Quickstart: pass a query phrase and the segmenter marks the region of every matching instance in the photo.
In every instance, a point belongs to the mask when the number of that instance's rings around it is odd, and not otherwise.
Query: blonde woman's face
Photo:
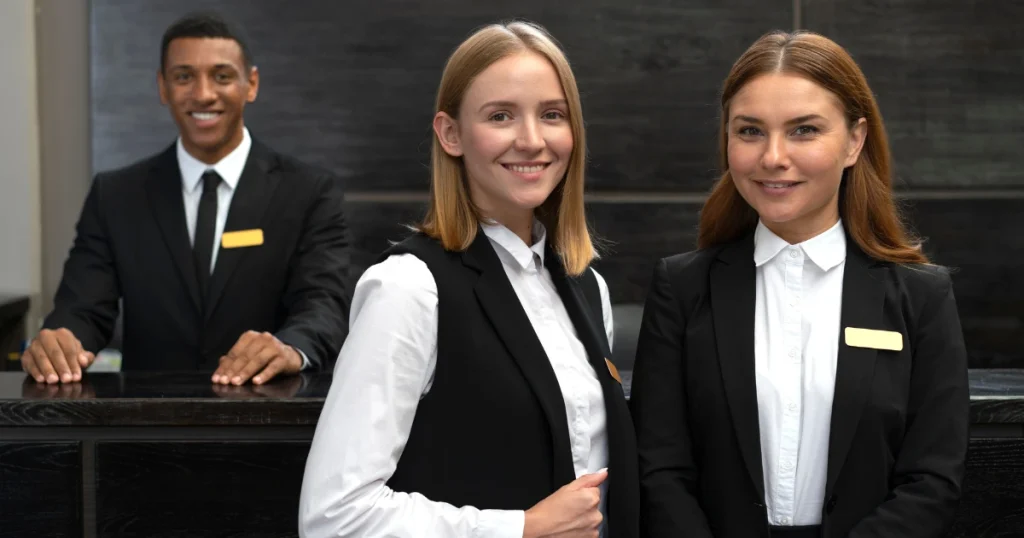
[[[730,101],[728,123],[728,158],[729,170],[740,194],[755,210],[767,227],[791,243],[802,242],[830,228],[839,219],[838,196],[843,170],[856,162],[864,142],[866,128],[863,118],[851,129],[835,95],[806,78],[785,74],[768,74],[752,79]]]
[[[556,70],[546,58],[531,51],[512,55],[497,61],[479,74],[469,87],[462,102],[458,117],[447,130],[435,120],[435,128],[448,154],[462,157],[467,174],[471,198],[485,215],[506,224],[520,221],[544,202],[565,176],[574,144],[567,101]]]

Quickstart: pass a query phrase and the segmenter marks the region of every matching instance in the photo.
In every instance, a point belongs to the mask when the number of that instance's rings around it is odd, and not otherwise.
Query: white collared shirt
[[[846,242],[841,220],[827,231],[797,245],[790,245],[759,222],[754,235],[756,275],[755,326],[755,367],[765,499],[770,524],[783,526],[820,524],[826,477],[831,415],[836,373]]]
[[[182,190],[186,221],[190,242],[194,245],[196,225],[198,216],[198,209],[203,189],[202,175],[208,170],[215,170],[222,179],[217,191],[218,204],[210,271],[212,275],[215,267],[221,241],[231,202],[248,158],[252,143],[248,130],[243,127],[243,140],[234,150],[218,162],[212,165],[206,164],[189,154],[185,149],[179,136],[176,145],[177,158],[182,184]]]
[[[524,524],[524,511],[485,510],[433,501],[418,493],[395,492],[385,485],[394,472],[409,436],[419,400],[430,390],[437,359],[438,296],[435,280],[425,263],[412,254],[399,254],[369,268],[360,278],[352,300],[349,335],[342,348],[307,461],[300,500],[299,527],[301,537],[356,536],[360,537],[521,538]],[[494,248],[552,366],[563,395],[574,469],[577,477],[607,467],[608,453],[604,399],[600,384],[543,262],[546,234],[542,225],[534,223],[534,245],[528,246],[505,226],[484,224],[483,231]],[[600,291],[606,332],[611,346],[613,324],[608,290],[603,278],[595,273]]]

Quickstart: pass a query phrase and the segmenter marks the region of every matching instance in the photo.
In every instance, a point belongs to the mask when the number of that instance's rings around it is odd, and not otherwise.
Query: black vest
[[[564,405],[556,376],[494,249],[481,229],[467,252],[445,251],[438,242],[419,233],[388,249],[381,257],[408,252],[423,261],[432,273],[438,292],[437,364],[431,389],[418,405],[410,436],[388,486],[397,491],[417,492],[434,501],[486,509],[526,510],[575,478]],[[596,280],[590,270],[577,278],[567,277],[557,255],[548,247],[544,262],[603,388],[607,420],[609,451],[609,473],[607,494],[608,536],[616,538],[638,537],[639,489],[635,435],[621,385],[613,379],[605,362],[610,355],[603,326]]]

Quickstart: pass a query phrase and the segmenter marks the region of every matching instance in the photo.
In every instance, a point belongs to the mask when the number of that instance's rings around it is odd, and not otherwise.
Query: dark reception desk
[[[281,379],[265,387],[213,387],[207,374],[89,374],[83,383],[63,386],[39,386],[20,373],[0,372],[0,537],[58,537],[199,536],[276,537],[296,535],[297,507],[306,454],[330,381],[330,373]],[[952,537],[1024,536],[1024,370],[972,370],[972,433],[965,493]],[[622,372],[627,391],[630,372]]]

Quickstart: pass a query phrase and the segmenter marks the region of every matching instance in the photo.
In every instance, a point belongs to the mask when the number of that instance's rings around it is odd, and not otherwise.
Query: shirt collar
[[[243,140],[234,150],[218,162],[212,165],[206,164],[189,154],[183,146],[180,136],[177,140],[176,145],[177,158],[183,189],[187,192],[195,191],[199,187],[203,173],[211,169],[217,172],[221,177],[224,183],[232,190],[236,188],[248,158],[252,144],[252,140],[247,128],[243,127]]]
[[[533,245],[527,246],[520,237],[503,225],[495,222],[481,222],[481,227],[485,235],[498,247],[499,251],[503,251],[510,257],[523,269],[536,268],[534,260],[536,256],[542,266],[544,259],[544,253],[546,241],[546,229],[540,221],[535,219],[533,223],[532,233]]]
[[[797,245],[821,270],[827,271],[837,266],[845,260],[846,254],[846,237],[841,218],[834,226],[822,233]],[[754,261],[756,266],[760,267],[771,260],[790,244],[770,230],[759,220],[754,236],[755,249],[754,254]]]

